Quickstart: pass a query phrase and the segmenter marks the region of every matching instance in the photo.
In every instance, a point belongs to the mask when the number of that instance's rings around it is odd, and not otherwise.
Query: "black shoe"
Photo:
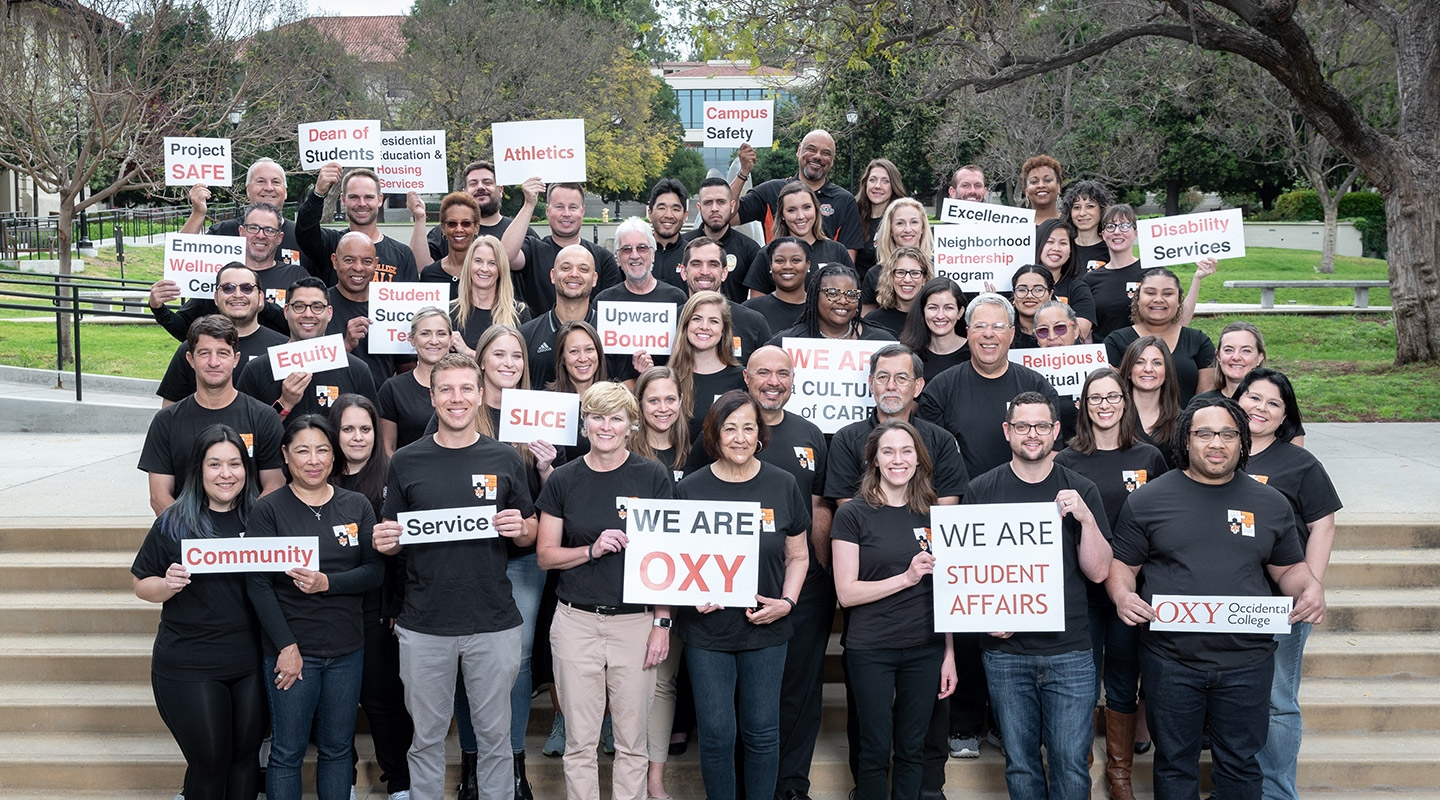
[[[797,789],[791,789],[777,795],[778,800],[812,800],[807,794]]]
[[[920,794],[920,800],[947,800],[943,790],[936,789],[934,790],[922,790]]]
[[[479,800],[477,780],[477,753],[461,752],[461,774],[460,781],[457,787],[457,800]]]
[[[525,763],[525,753],[522,751],[514,754],[514,800],[533,800],[533,794],[531,785],[526,776]]]
[[[1138,741],[1134,742],[1133,749],[1135,754],[1143,754],[1149,752],[1153,746],[1153,741],[1147,740],[1145,741]]]
[[[688,737],[678,742],[671,741],[668,746],[668,751],[669,755],[679,755],[683,754],[687,751],[689,742]]]

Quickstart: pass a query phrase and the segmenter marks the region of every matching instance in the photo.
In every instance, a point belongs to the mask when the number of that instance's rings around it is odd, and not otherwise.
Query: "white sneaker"
[[[389,795],[389,800],[410,800],[410,790],[400,790]]]
[[[350,790],[350,795],[349,800],[358,800],[354,787],[352,786]]]
[[[977,736],[964,736],[954,735],[949,738],[949,754],[951,758],[964,759],[978,758],[980,754],[980,743]]]

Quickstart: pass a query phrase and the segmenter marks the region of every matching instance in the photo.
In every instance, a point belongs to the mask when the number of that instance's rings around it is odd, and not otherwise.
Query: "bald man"
[[[747,143],[741,145],[738,152],[741,168],[731,184],[732,194],[739,197],[736,224],[757,221],[763,222],[767,243],[775,218],[779,212],[777,204],[780,191],[788,183],[797,179],[816,192],[820,202],[823,229],[828,237],[840,243],[849,251],[852,262],[863,243],[858,207],[853,194],[829,180],[835,157],[836,149],[833,137],[826,131],[817,129],[810,132],[802,140],[796,154],[799,165],[798,174],[793,177],[772,179],[754,187],[749,193],[742,194],[758,157],[757,151]]]
[[[328,290],[329,301],[333,309],[333,315],[326,329],[326,334],[342,334],[345,338],[346,349],[366,364],[370,369],[377,388],[415,360],[414,356],[390,354],[372,354],[369,347],[368,330],[371,324],[368,306],[369,285],[375,280],[380,261],[374,244],[369,235],[358,231],[349,231],[341,236],[330,258],[336,284]]]

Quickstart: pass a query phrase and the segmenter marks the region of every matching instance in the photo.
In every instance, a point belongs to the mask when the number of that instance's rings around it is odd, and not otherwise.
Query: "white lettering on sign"
[[[868,384],[870,355],[888,342],[882,341],[812,339],[786,337],[781,343],[795,365],[792,395],[785,407],[785,411],[798,414],[816,424],[824,433],[833,434],[850,423],[868,418],[875,403]]]
[[[934,602],[936,632],[1061,631],[1065,626],[1062,524],[1054,503],[1007,503],[931,507],[931,542],[935,557]]]
[[[709,101],[702,104],[703,134],[702,147],[734,148],[747,142],[756,148],[767,148],[773,146],[774,100],[757,101]]]
[[[759,503],[618,498],[624,504],[628,544],[625,550],[624,599],[625,603],[698,606],[710,603],[726,606],[754,607],[758,584],[759,536],[765,528],[764,512]]]
[[[533,176],[547,182],[585,182],[586,175],[585,119],[563,119],[496,123],[492,124],[492,147],[495,158],[497,184],[518,185]]]
[[[652,355],[667,355],[671,353],[676,324],[677,309],[672,303],[601,301],[597,307],[598,320],[597,331],[601,337],[605,354],[631,354],[643,350]]]
[[[1156,616],[1149,626],[1152,631],[1174,631],[1271,634],[1290,634],[1291,625],[1288,619],[1293,609],[1293,598],[1286,596],[1240,596],[1154,595],[1150,602]]]
[[[298,143],[302,170],[317,170],[326,163],[334,161],[345,167],[373,167],[378,163],[380,124],[379,120],[334,120],[321,122],[303,123],[298,126]]]
[[[175,137],[163,137],[166,186],[185,186],[201,183],[211,186],[231,186],[233,181],[233,165],[231,153],[231,140],[222,138]]]
[[[580,423],[579,394],[517,389],[504,389],[501,398],[501,422],[497,438],[503,442],[523,444],[542,439],[553,445],[575,446]]]
[[[175,282],[180,289],[182,298],[211,298],[214,293],[215,276],[224,264],[234,261],[245,261],[245,239],[235,236],[215,236],[199,234],[166,233],[163,256],[163,279]]]
[[[1141,220],[1138,229],[1141,258],[1146,268],[1191,263],[1211,256],[1220,259],[1245,257],[1245,248],[1243,218],[1240,208]]]
[[[497,511],[494,505],[481,506],[451,508],[398,513],[397,520],[402,529],[399,542],[403,546],[443,542],[465,541],[479,539],[496,538],[500,535],[493,525],[493,517]]]
[[[416,351],[409,339],[413,319],[423,308],[430,307],[447,310],[449,302],[449,288],[443,283],[409,283],[371,282],[368,291],[368,314],[372,323],[365,340],[370,354],[411,354]]]
[[[294,568],[318,569],[318,537],[256,537],[258,538],[188,539],[181,541],[181,564],[192,574],[254,572],[284,572]]]
[[[344,347],[344,335],[336,334],[269,347],[267,351],[274,379],[279,380],[296,372],[316,373],[348,366],[348,355]]]

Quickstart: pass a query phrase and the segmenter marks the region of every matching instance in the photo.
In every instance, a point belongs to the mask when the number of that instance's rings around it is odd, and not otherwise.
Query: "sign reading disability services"
[[[1220,259],[1244,257],[1246,253],[1241,209],[1228,209],[1219,211],[1139,220],[1138,238],[1142,263],[1146,268],[1178,264],[1188,264],[1207,257]]]
[[[934,228],[935,273],[956,280],[967,294],[986,291],[986,283],[992,284],[995,291],[1010,291],[1013,273],[1019,267],[1033,262],[1035,254],[1034,210],[947,198],[942,206],[939,223]]]
[[[215,276],[224,264],[234,261],[244,261],[245,238],[236,236],[217,236],[198,234],[165,233],[163,279],[173,281],[180,288],[181,298],[211,298],[214,292]]]

